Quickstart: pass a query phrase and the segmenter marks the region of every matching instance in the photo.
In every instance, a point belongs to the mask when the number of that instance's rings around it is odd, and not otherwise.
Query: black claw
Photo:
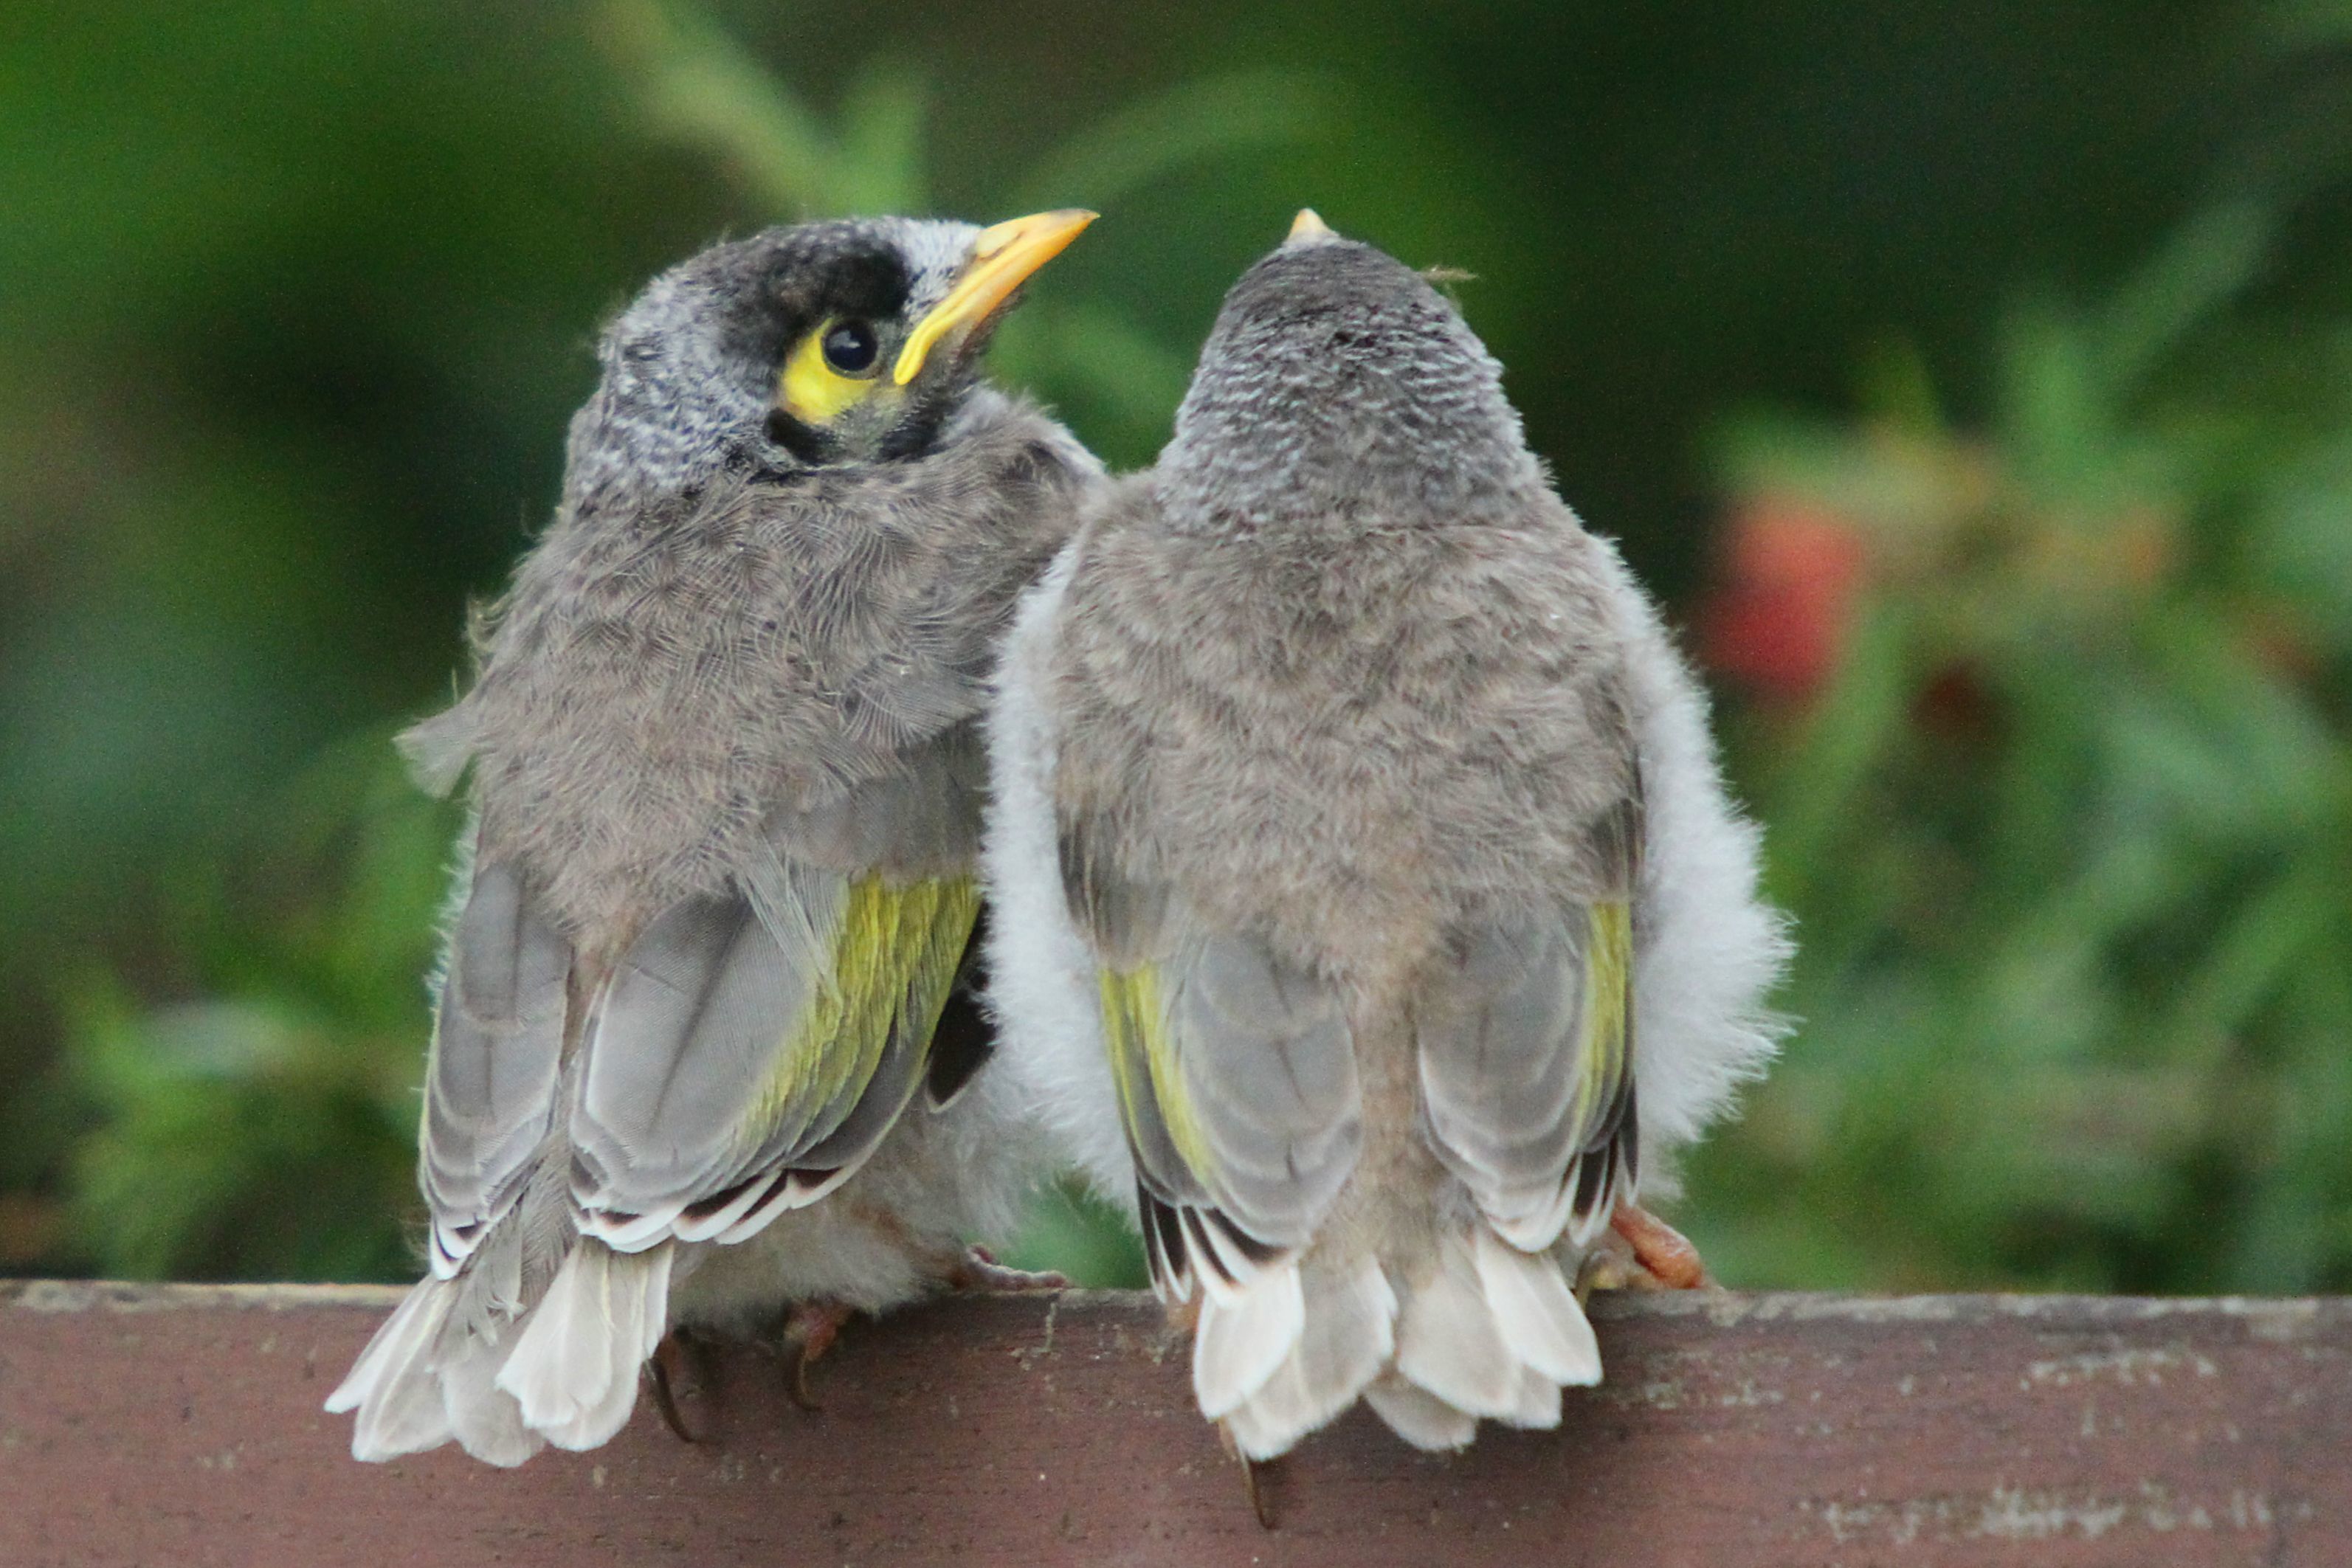
[[[1269,1488],[1260,1486],[1259,1466],[1244,1455],[1236,1454],[1241,1468],[1245,1493],[1255,1519],[1263,1530],[1272,1531],[1277,1528]]]
[[[699,1440],[686,1426],[677,1403],[667,1363],[669,1356],[679,1353],[679,1342],[673,1334],[656,1348],[655,1354],[645,1364],[656,1407],[669,1429],[679,1441],[691,1445]]]
[[[821,1413],[824,1406],[812,1392],[809,1380],[809,1368],[812,1359],[804,1347],[795,1347],[787,1383],[787,1392],[793,1404],[804,1412]]]
[[[810,1391],[809,1365],[829,1349],[849,1314],[846,1308],[807,1301],[792,1311],[783,1333],[784,1348],[793,1358],[788,1372],[787,1391],[793,1403],[805,1411],[819,1412],[824,1407]]]

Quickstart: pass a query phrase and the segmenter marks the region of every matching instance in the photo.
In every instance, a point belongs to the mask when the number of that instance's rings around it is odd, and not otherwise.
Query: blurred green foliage
[[[722,232],[827,211],[947,210],[982,221],[1066,203],[1107,213],[1005,328],[994,361],[1120,465],[1150,458],[1222,289],[1304,203],[1404,256],[1475,272],[1463,297],[1570,497],[1698,627],[1722,677],[1733,771],[1769,824],[1775,891],[1800,916],[1799,1034],[1743,1122],[1694,1160],[1683,1217],[1737,1283],[2273,1290],[2352,1283],[2352,8],[2098,0],[2030,13],[1982,0],[1924,9],[1811,0],[1756,14],[1371,0],[971,8],[615,0],[569,7],[123,5],[0,13],[0,1270],[230,1277],[398,1277],[411,1270],[413,1124],[450,813],[399,778],[388,735],[447,695],[466,596],[492,591],[554,495],[563,419],[589,388],[593,326],[654,271]],[[1134,1252],[1097,1209],[1055,1192],[1017,1251],[1089,1279],[1133,1278]]]
[[[1755,418],[1733,427],[1722,455],[1751,567],[1776,537],[1787,571],[1764,612],[1830,619],[1842,656],[1739,726],[1740,749],[1771,831],[1775,893],[1802,915],[1805,950],[1788,1004],[1808,1021],[1786,1065],[1699,1166],[1709,1241],[1731,1275],[1765,1282],[2288,1291],[2352,1284],[2352,322],[2267,342],[2237,310],[2269,246],[2264,217],[2234,203],[2203,214],[2098,305],[2017,310],[2003,329],[1999,394],[1983,434],[1958,432],[1933,411],[1919,377],[1898,370],[1857,424]],[[1826,567],[1835,589],[1809,597],[1789,584]]]
[[[90,975],[68,994],[67,1071],[94,1124],[71,1152],[76,1233],[95,1269],[112,1277],[396,1278],[412,1270],[404,1222],[413,1204],[419,977],[430,971],[446,861],[462,813],[413,788],[396,763],[388,730],[373,729],[331,747],[289,785],[266,798],[229,857],[192,875],[172,902],[195,998],[142,1008],[111,975]]]

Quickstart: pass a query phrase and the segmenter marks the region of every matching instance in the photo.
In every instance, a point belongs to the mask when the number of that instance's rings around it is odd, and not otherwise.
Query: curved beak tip
[[[1312,207],[1304,207],[1297,214],[1286,237],[1285,244],[1315,243],[1336,239],[1341,236],[1329,227]]]
[[[974,264],[991,261],[1008,247],[1026,242],[1034,245],[1051,243],[1056,252],[1100,216],[1093,211],[1068,207],[1031,214],[992,225],[974,238],[971,255]]]
[[[965,267],[945,298],[919,321],[905,343],[893,371],[893,381],[903,386],[919,374],[933,350],[950,335],[966,332],[987,319],[1025,279],[1066,247],[1100,214],[1085,209],[1068,208],[1035,214],[991,225],[974,237]]]

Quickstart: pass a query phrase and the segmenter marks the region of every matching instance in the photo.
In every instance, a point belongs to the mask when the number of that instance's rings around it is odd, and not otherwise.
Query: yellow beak
[[[964,334],[986,319],[1021,283],[1066,247],[1098,214],[1080,209],[1062,209],[1010,220],[983,230],[975,239],[965,268],[946,298],[919,322],[902,348],[892,374],[895,383],[903,386],[919,374],[934,348],[951,335]]]

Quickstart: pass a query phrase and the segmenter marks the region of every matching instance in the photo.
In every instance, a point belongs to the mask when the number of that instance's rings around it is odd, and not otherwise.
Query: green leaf
[[[889,188],[894,169],[862,162],[835,141],[809,110],[695,5],[655,0],[604,0],[597,14],[599,40],[654,133],[719,158],[735,172],[765,210],[790,217],[832,216],[856,211],[860,201]],[[890,150],[887,135],[864,151]],[[886,105],[868,111],[885,120]]]

